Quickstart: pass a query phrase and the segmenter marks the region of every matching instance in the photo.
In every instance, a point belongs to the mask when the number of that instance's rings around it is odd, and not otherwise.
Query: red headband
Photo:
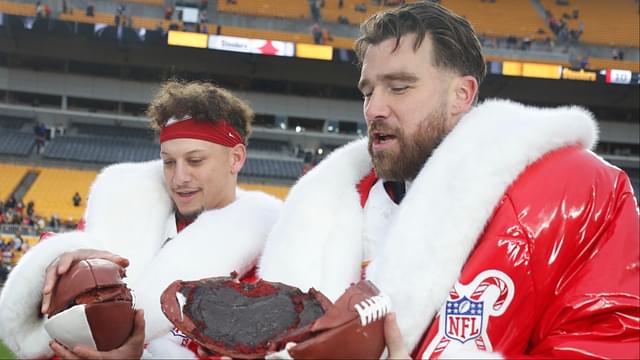
[[[176,120],[172,117],[160,131],[160,143],[170,140],[180,138],[189,138],[202,140],[222,145],[228,147],[233,147],[244,142],[237,130],[224,120],[220,120],[215,122],[209,121],[199,121],[187,116],[181,120]]]

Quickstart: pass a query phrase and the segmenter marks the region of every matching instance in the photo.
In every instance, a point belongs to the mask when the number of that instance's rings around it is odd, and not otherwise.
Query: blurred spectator
[[[45,141],[46,139],[47,129],[44,124],[38,122],[34,127],[33,129],[35,137],[36,151],[37,154],[41,154],[44,149]]]
[[[344,0],[338,0],[338,8],[341,9],[344,7]]]
[[[208,33],[208,28],[205,22],[199,21],[195,26],[195,32],[200,33],[204,33],[204,34]]]
[[[81,202],[81,197],[78,192],[75,192],[75,193],[72,198],[73,206],[77,207],[80,206]]]
[[[1,264],[3,265],[2,267],[6,269],[6,268],[11,266],[13,262],[14,252],[14,246],[11,239],[9,241],[5,243],[3,241],[3,247],[2,252],[0,255],[2,255]]]
[[[16,207],[16,203],[17,203],[14,195],[11,195],[7,201],[6,201],[5,205],[5,209],[13,209]]]
[[[231,4],[233,5],[237,4],[237,0],[226,0],[227,4]]]
[[[17,201],[15,208],[16,212],[16,214],[18,214],[22,216],[24,215],[24,205],[22,201]]]
[[[62,12],[63,14],[70,13],[67,0],[62,0]]]
[[[333,41],[333,38],[328,29],[324,28],[322,28],[321,31],[322,40],[322,44],[328,44],[328,43]]]
[[[54,231],[58,231],[61,225],[60,220],[57,214],[52,214],[52,215],[49,222],[49,227],[51,227]]]
[[[174,12],[174,7],[172,6],[167,6],[165,9],[164,15],[164,19],[167,20],[171,20]]]
[[[15,233],[14,237],[12,241],[13,243],[13,249],[16,251],[22,251],[24,242],[20,228],[18,228]]]
[[[322,44],[323,42],[323,37],[322,30],[319,24],[316,21],[311,28],[311,33],[315,44]]]
[[[121,24],[126,26],[126,23],[124,17],[124,13],[126,9],[124,5],[121,3],[119,3],[116,8],[115,17],[115,26],[117,27],[121,25]]]
[[[582,70],[586,69],[588,64],[589,64],[589,55],[584,55],[580,60],[580,70]]]
[[[573,29],[569,30],[569,37],[571,41],[579,41],[582,34],[583,34],[585,25],[583,24],[585,23],[581,23],[578,29]]]
[[[340,24],[348,25],[349,23],[349,21],[347,17],[343,15],[339,15],[337,19],[337,22]]]
[[[34,214],[34,203],[32,200],[28,202],[26,212],[29,217],[32,217]]]
[[[366,13],[367,11],[367,5],[364,3],[360,3],[355,5],[355,10],[361,12]]]
[[[615,48],[613,48],[612,51],[612,59],[617,60],[623,60],[624,58],[624,53],[621,49]]]
[[[40,0],[39,0],[37,1],[36,2],[36,19],[43,19],[46,17],[46,13],[44,5],[42,4]]]
[[[39,232],[43,231],[46,226],[46,222],[44,218],[39,216],[38,216],[35,222],[36,230]]]
[[[320,20],[320,12],[319,1],[317,0],[308,0],[308,2],[310,10],[310,14],[311,18],[314,23],[318,23]]]
[[[89,2],[87,5],[85,15],[89,17],[94,17],[94,6],[92,2]]]
[[[209,2],[208,0],[200,0],[200,5],[199,9],[202,11],[204,11],[208,8]]]

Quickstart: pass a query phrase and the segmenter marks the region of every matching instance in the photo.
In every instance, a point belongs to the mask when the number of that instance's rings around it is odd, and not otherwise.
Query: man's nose
[[[175,171],[173,179],[174,185],[181,185],[185,184],[189,182],[191,178],[190,170],[188,166],[182,162],[176,162],[175,169]]]
[[[365,119],[368,125],[370,126],[371,122],[377,119],[386,119],[390,113],[390,109],[387,97],[383,93],[379,91],[371,94],[368,99],[365,100],[363,107]]]

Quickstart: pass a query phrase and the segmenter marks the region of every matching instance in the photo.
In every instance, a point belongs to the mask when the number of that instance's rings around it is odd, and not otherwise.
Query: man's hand
[[[127,267],[129,265],[129,261],[125,258],[115,254],[106,251],[90,249],[81,249],[77,250],[66,252],[56,258],[46,269],[45,280],[42,292],[43,293],[41,311],[44,315],[48,312],[51,300],[52,291],[58,279],[62,274],[66,273],[74,262],[80,260],[100,258],[111,261],[123,267]]]
[[[145,329],[144,310],[138,309],[135,314],[134,321],[134,327],[131,335],[125,343],[119,348],[106,352],[101,352],[82,346],[77,346],[71,350],[68,349],[56,341],[50,343],[51,348],[60,359],[140,359],[144,351]]]
[[[385,318],[384,328],[385,342],[387,346],[389,359],[411,359],[410,355],[404,346],[404,342],[399,328],[397,322],[395,313],[388,313]]]

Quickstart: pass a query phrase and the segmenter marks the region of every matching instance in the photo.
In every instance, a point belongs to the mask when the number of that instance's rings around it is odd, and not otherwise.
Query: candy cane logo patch
[[[445,350],[453,348],[468,348],[486,351],[492,351],[493,347],[486,331],[488,324],[492,317],[499,317],[505,312],[513,298],[515,289],[513,282],[509,276],[499,270],[487,270],[477,275],[473,281],[467,285],[458,283],[449,293],[449,298],[444,305],[439,314],[439,320],[438,333],[426,350],[423,355],[432,358],[438,358]]]

